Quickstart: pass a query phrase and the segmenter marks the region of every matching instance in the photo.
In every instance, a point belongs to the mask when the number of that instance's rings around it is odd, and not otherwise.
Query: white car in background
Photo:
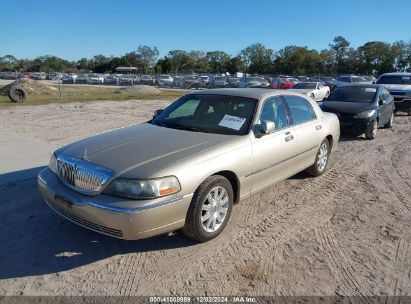
[[[321,101],[328,97],[330,93],[330,87],[326,86],[319,82],[300,82],[296,84],[289,90],[304,94],[310,97],[316,101]]]
[[[162,87],[166,86],[171,87],[173,86],[174,78],[169,75],[160,75],[158,79],[158,84],[161,88]]]
[[[351,84],[369,84],[373,82],[371,81],[369,81],[363,77],[359,76],[351,75],[344,75],[337,77],[333,82],[333,84],[337,87],[338,87]]]

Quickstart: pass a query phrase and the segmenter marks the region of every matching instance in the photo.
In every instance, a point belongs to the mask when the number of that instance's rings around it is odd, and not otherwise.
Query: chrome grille
[[[57,171],[60,178],[66,185],[75,190],[88,194],[95,194],[100,191],[103,185],[110,179],[113,174],[113,171],[109,169],[101,167],[84,160],[70,157],[61,154],[57,159]]]

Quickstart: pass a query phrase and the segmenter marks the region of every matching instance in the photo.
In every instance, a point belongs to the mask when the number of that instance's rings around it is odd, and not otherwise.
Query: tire
[[[326,170],[328,166],[329,157],[330,153],[330,144],[328,140],[329,139],[324,139],[321,143],[317,153],[316,156],[314,164],[306,170],[307,173],[312,176],[316,177],[322,175]]]
[[[25,102],[27,98],[27,93],[25,89],[19,86],[13,86],[10,90],[8,94],[9,98],[14,102],[18,102],[19,103]]]
[[[215,175],[206,179],[198,188],[195,192],[187,213],[186,218],[185,225],[182,230],[185,235],[190,238],[200,242],[206,242],[218,236],[224,229],[229,219],[233,205],[233,200],[234,196],[231,184],[224,176]],[[217,202],[217,207],[215,207],[214,203],[209,201],[208,197],[211,196],[212,198],[219,197],[219,195],[223,195],[223,199],[219,201],[226,202],[220,206]],[[220,223],[218,223],[218,217],[224,209],[225,213],[224,217]],[[206,215],[210,216],[203,220]],[[225,193],[221,190],[224,189]]]
[[[378,128],[378,124],[377,120],[376,120],[371,123],[371,124],[367,126],[365,133],[365,138],[369,140],[372,140],[376,138]]]
[[[384,125],[384,128],[392,128],[393,124],[394,117],[394,113],[392,113],[392,114],[389,121]]]

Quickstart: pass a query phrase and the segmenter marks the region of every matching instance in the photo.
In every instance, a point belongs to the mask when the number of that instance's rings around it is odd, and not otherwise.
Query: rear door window
[[[287,128],[290,124],[289,117],[287,109],[287,106],[285,102],[281,97],[277,96],[277,97],[270,98],[264,102],[263,108],[262,108],[260,117],[260,121],[266,120],[271,121],[275,123],[275,129],[277,130]]]
[[[284,98],[286,99],[291,115],[294,124],[300,124],[316,119],[316,115],[310,103],[305,99],[301,97],[292,95],[285,95]]]

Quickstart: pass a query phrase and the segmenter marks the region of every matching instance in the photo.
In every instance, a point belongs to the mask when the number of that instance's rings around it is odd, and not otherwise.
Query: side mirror
[[[163,109],[159,109],[155,111],[153,115],[153,118],[156,118],[162,111],[163,113]]]
[[[383,96],[380,96],[379,99],[379,105],[383,105],[387,102],[386,101]]]
[[[269,134],[274,132],[275,128],[275,123],[273,121],[263,120],[261,123],[261,132],[264,134]]]

